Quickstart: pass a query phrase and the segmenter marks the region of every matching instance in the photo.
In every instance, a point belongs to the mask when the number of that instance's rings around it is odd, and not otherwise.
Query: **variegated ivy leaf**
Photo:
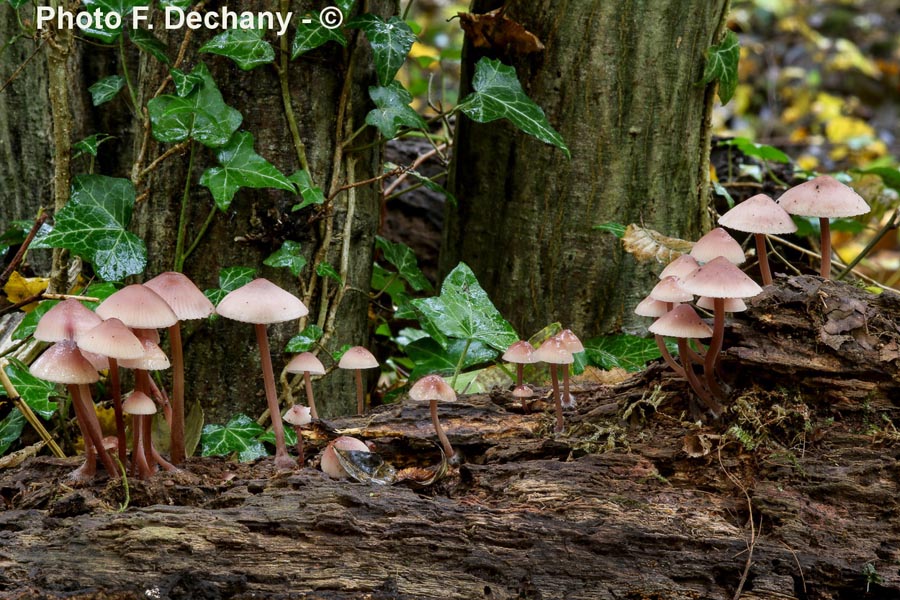
[[[389,86],[379,87],[374,86],[369,88],[369,95],[377,107],[367,114],[365,122],[377,128],[385,138],[390,139],[395,138],[401,126],[405,126],[415,129],[425,129],[426,125],[422,117],[409,105],[413,100],[412,95],[397,81],[393,81]]]
[[[319,47],[331,41],[336,42],[345,47],[348,41],[340,29],[331,29],[326,27],[321,23],[319,11],[314,11],[298,22],[291,48],[291,58],[294,59],[303,54]]]
[[[375,67],[379,82],[383,86],[389,85],[404,62],[416,39],[415,35],[405,21],[399,17],[395,16],[386,21],[373,14],[368,13],[354,17],[347,23],[348,27],[361,29],[365,34],[372,48],[374,57]]]
[[[93,106],[99,106],[113,99],[125,86],[127,81],[122,77],[117,75],[113,75],[100,80],[87,89],[91,93],[92,99]]]
[[[230,29],[217,35],[201,47],[199,51],[225,56],[234,61],[241,70],[250,70],[260,65],[272,63],[275,58],[275,53],[271,44],[264,40],[265,31],[259,24],[256,28],[242,29]]]

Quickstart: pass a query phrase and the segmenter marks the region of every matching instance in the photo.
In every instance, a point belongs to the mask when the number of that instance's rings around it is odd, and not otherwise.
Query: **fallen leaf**
[[[4,291],[9,301],[14,304],[33,297],[46,290],[50,279],[40,277],[26,278],[17,272],[13,272],[8,281],[4,287]],[[29,312],[37,306],[38,302],[33,302],[21,308],[25,312]]]
[[[662,264],[667,264],[684,253],[689,253],[694,243],[682,239],[665,236],[658,232],[635,224],[629,224],[622,239],[625,250],[641,262],[655,260]]]
[[[461,26],[475,47],[492,49],[519,56],[544,51],[544,45],[536,36],[519,23],[511,19],[504,14],[505,6],[489,12],[481,14],[465,13],[458,13],[460,20]]]

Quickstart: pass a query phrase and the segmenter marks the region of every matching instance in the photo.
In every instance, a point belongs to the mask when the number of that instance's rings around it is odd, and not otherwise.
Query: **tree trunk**
[[[704,69],[704,50],[717,41],[724,25],[728,0],[679,0],[577,1],[524,0],[509,4],[505,14],[542,39],[547,49],[526,59],[497,55],[515,65],[526,92],[544,111],[570,147],[572,159],[501,122],[480,125],[460,116],[451,177],[458,207],[449,209],[442,250],[441,268],[445,273],[459,261],[468,262],[501,311],[524,337],[557,320],[587,337],[610,332],[636,322],[630,310],[650,287],[651,271],[625,254],[615,237],[591,227],[607,222],[640,223],[673,236],[698,236],[706,214],[709,133],[707,119],[714,92],[712,86],[697,86]],[[462,80],[468,86],[474,63],[483,53],[467,43]],[[473,12],[485,12],[502,4],[492,0],[475,0]]]

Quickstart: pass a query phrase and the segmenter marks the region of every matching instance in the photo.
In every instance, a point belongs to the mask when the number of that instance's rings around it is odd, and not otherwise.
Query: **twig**
[[[7,375],[5,371],[8,361],[4,359],[0,361],[0,382],[4,388],[8,398],[20,411],[28,422],[36,431],[49,448],[54,455],[60,458],[65,458],[65,454],[31,409],[20,396]]]
[[[900,213],[900,208],[897,208],[885,224],[868,243],[856,256],[835,278],[835,280],[840,280],[845,276],[870,253],[873,248],[892,230],[897,229],[897,220]]]
[[[722,460],[722,449],[723,445],[719,445],[717,449],[719,463],[722,470],[731,482],[742,492],[746,499],[748,510],[748,518],[751,530],[749,542],[747,544],[748,553],[746,563],[733,598],[733,600],[739,600],[753,563],[752,561],[754,549],[759,537],[755,528],[753,517],[752,501],[749,495],[747,488],[733,475],[726,468]]]
[[[774,235],[769,235],[768,237],[792,249],[801,253],[812,257],[821,261],[821,254],[814,252],[808,250],[790,242],[782,237]],[[881,283],[853,269],[854,275],[871,284],[886,290],[897,291],[892,288]],[[840,260],[835,259],[831,262],[836,266],[846,268],[847,265]]]
[[[182,153],[189,148],[190,141],[185,141],[175,145],[158,157],[139,173],[136,183],[138,183],[157,167],[162,162],[166,159],[175,154]]]
[[[21,73],[28,64],[37,54],[41,49],[46,41],[44,37],[35,49],[12,74],[2,86],[0,86],[0,93],[2,93]]]
[[[426,161],[437,154],[443,149],[447,148],[447,144],[441,144],[441,145],[417,157],[410,167],[404,170],[402,174],[383,191],[383,196],[387,197],[405,180],[408,175],[410,170],[415,170]]]
[[[22,260],[28,248],[43,224],[48,220],[48,216],[42,207],[38,216],[16,254],[6,269],[0,276],[0,289],[4,286],[13,272]]]
[[[338,188],[327,198],[326,202],[331,202],[339,194],[345,191],[377,182],[388,177],[403,173],[407,170],[401,166],[392,170],[371,178],[357,182],[349,183]]]

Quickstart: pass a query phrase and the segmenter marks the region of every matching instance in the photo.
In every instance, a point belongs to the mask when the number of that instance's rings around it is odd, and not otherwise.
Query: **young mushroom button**
[[[310,375],[325,375],[325,370],[324,365],[311,352],[304,352],[293,357],[285,367],[285,372],[294,374],[303,373],[309,409],[311,410],[311,417],[314,419],[319,419],[315,403]]]
[[[321,470],[332,478],[341,479],[345,479],[349,477],[349,473],[343,468],[337,455],[336,449],[347,452],[362,452],[369,453],[371,451],[365,443],[355,438],[347,436],[341,436],[330,442],[322,454],[320,462]]]
[[[427,401],[430,405],[430,412],[433,424],[447,459],[451,458],[454,453],[453,449],[439,422],[437,411],[437,402],[455,402],[457,398],[455,391],[440,375],[428,375],[418,380],[410,390],[409,395],[412,400],[423,402]]]
[[[357,414],[362,415],[365,409],[364,394],[361,371],[363,369],[375,368],[379,366],[377,360],[372,353],[362,346],[356,346],[348,349],[342,356],[339,362],[338,367],[342,369],[354,370],[356,374],[357,402]]]

